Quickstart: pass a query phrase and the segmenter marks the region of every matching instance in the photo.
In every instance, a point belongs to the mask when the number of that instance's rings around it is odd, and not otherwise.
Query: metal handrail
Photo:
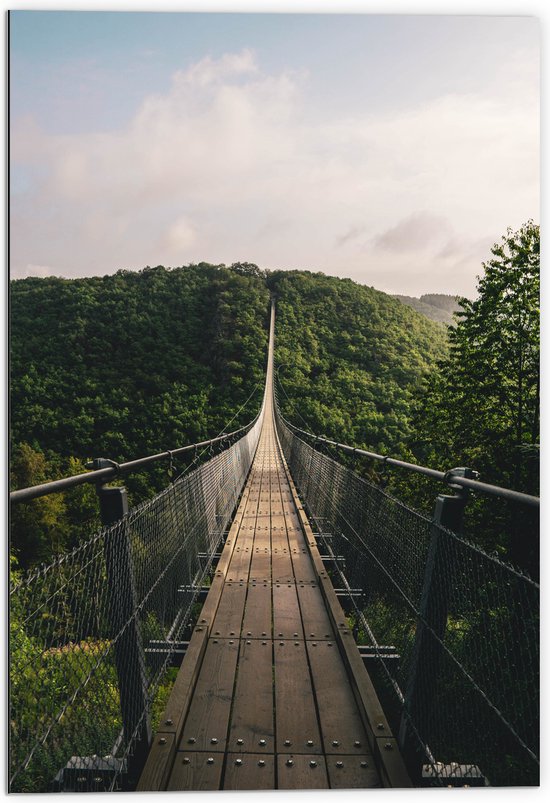
[[[277,410],[280,418],[293,432],[301,434],[317,442],[327,444],[347,453],[363,456],[382,462],[386,465],[403,468],[446,483],[452,486],[459,486],[466,489],[501,498],[534,507],[540,507],[540,498],[532,495],[482,482],[459,474],[462,469],[455,469],[445,472],[414,464],[337,442],[314,434],[295,426],[282,416],[281,411]]]
[[[171,450],[167,450],[163,452],[119,464],[109,460],[102,461],[111,464],[88,472],[13,491],[10,494],[10,503],[16,503],[28,501],[43,496],[63,491],[87,483],[104,483],[119,475],[134,472],[150,464],[163,459],[168,459],[202,447],[207,447],[236,436],[252,428],[258,419],[261,410],[252,421],[234,431],[208,440]]]

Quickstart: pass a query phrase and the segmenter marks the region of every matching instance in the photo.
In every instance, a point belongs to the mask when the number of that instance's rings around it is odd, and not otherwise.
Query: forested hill
[[[447,341],[444,329],[390,296],[348,279],[339,279],[321,274],[291,271],[274,274],[270,282],[277,296],[276,353],[282,390],[280,398],[283,411],[292,422],[341,441],[383,453],[402,454],[411,434],[411,420],[413,401],[420,393],[424,378],[435,369],[436,361],[445,355]]]
[[[160,266],[136,272],[123,271],[111,276],[73,280],[34,278],[11,282],[12,441],[24,441],[37,449],[82,457],[100,454],[119,461],[212,436],[218,432],[244,402],[256,383],[263,383],[267,337],[268,291],[263,280],[214,266],[204,265],[168,270]],[[261,396],[259,392],[253,406],[243,413],[246,421],[258,407]]]
[[[421,313],[430,319],[448,325],[452,325],[456,322],[454,318],[454,313],[460,310],[457,296],[444,294],[425,294],[418,297],[412,297],[404,295],[394,295],[393,297],[410,307]]]
[[[384,293],[348,280],[302,271],[263,273],[251,265],[247,276],[239,269],[203,264],[184,268],[148,268],[139,272],[122,271],[112,276],[74,280],[33,278],[11,282],[12,440],[49,454],[80,457],[104,455],[118,461],[214,436],[245,401],[256,384],[262,386],[265,366],[269,289],[277,298],[277,361],[284,366],[284,385],[296,402],[285,409],[294,420],[301,412],[312,428],[379,449],[398,450],[408,432],[408,400],[444,351],[446,338],[440,329]],[[258,408],[260,390],[235,423],[245,423]]]
[[[351,281],[303,271],[265,273],[247,262],[227,267],[202,264],[170,269],[160,267],[78,280],[30,278],[11,282],[11,479],[14,489],[84,470],[86,459],[103,456],[120,462],[216,436],[227,424],[257,386],[256,393],[231,424],[231,429],[250,420],[259,407],[265,368],[270,290],[277,297],[276,354],[284,387],[294,402],[283,404],[286,413],[298,424],[305,420],[311,429],[377,450],[399,454],[410,433],[411,399],[446,348],[444,330],[389,296]],[[78,531],[73,522],[96,509],[93,488],[83,488],[62,496],[47,497],[14,510],[14,543],[25,562],[48,557],[50,552],[72,545]],[[137,501],[166,483],[166,467],[126,479],[132,501]]]

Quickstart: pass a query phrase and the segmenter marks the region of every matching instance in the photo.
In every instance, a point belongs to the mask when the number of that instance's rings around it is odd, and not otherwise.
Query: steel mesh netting
[[[9,771],[11,791],[48,791],[60,786],[78,791],[111,791],[127,788],[128,763],[150,731],[150,713],[160,715],[174,674],[173,653],[190,634],[200,589],[209,582],[212,557],[221,541],[246,480],[257,445],[262,416],[243,438],[173,483],[161,493],[131,510],[119,523],[101,529],[91,539],[49,565],[24,577],[17,575],[10,591],[10,708]]]
[[[350,616],[358,643],[370,646],[369,652],[376,657],[367,666],[395,734],[399,733],[401,746],[414,782],[422,783],[421,772],[443,786],[463,775],[464,783],[500,785],[537,785],[539,773],[539,586],[534,581],[405,505],[296,436],[278,416],[278,430],[285,457],[327,554],[334,554],[333,585],[362,590],[360,598],[353,594]]]

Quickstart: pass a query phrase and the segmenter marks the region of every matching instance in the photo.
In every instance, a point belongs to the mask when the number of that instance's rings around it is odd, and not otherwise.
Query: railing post
[[[122,721],[126,744],[134,740],[134,745],[127,755],[127,782],[130,789],[135,788],[152,742],[144,651],[139,620],[136,615],[137,599],[128,524],[125,518],[128,511],[127,493],[125,487],[113,487],[96,485],[99,500],[102,523],[107,526],[120,522],[120,527],[113,527],[106,533],[104,549],[107,577],[111,638],[115,640],[115,661],[119,686]]]
[[[450,586],[449,576],[453,568],[449,563],[448,548],[448,538],[443,528],[458,534],[462,532],[464,511],[469,492],[460,486],[452,484],[452,475],[474,479],[479,475],[469,468],[456,468],[447,473],[451,488],[456,491],[454,495],[438,495],[435,502],[430,544],[427,557],[421,598],[410,669],[406,687],[404,709],[401,718],[399,734],[399,744],[407,760],[409,771],[414,782],[420,780],[423,762],[432,760],[428,744],[426,752],[413,733],[413,726],[420,725],[419,737],[422,737],[422,720],[427,721],[434,699],[442,644],[446,632]]]

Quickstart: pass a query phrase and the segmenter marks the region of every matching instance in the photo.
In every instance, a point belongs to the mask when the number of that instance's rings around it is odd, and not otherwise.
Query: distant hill
[[[455,321],[453,315],[459,309],[458,300],[458,296],[442,294],[423,294],[419,298],[402,295],[396,295],[392,296],[404,304],[411,307],[432,320],[448,325],[452,325]]]

